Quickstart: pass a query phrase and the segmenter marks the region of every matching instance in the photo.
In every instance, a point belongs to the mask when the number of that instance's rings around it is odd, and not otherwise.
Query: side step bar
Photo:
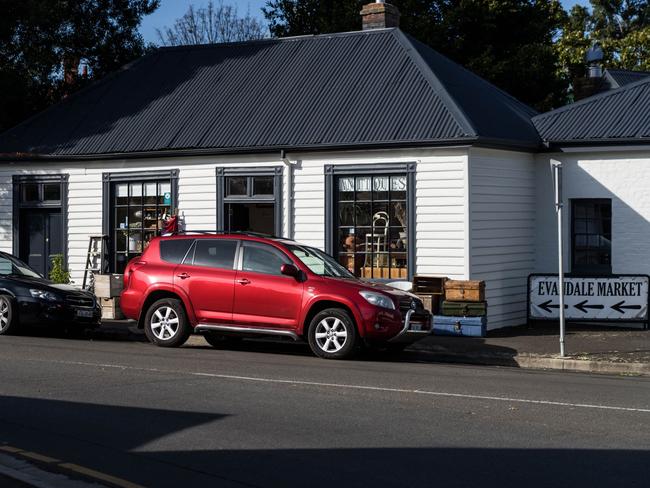
[[[245,334],[273,335],[280,336],[289,337],[295,341],[299,341],[300,337],[292,331],[288,330],[246,327],[222,325],[204,324],[200,324],[195,327],[195,332],[201,332],[210,331],[234,333]]]

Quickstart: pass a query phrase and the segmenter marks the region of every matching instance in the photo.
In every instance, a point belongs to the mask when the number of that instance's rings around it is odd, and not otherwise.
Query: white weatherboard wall
[[[467,150],[437,150],[364,152],[349,153],[289,154],[289,159],[295,163],[292,189],[288,188],[288,169],[280,159],[268,155],[143,159],[104,161],[0,164],[0,250],[12,252],[12,175],[68,173],[68,265],[74,282],[80,285],[82,281],[89,236],[102,234],[102,174],[107,173],[178,169],[178,207],[186,229],[214,229],[216,224],[216,167],[237,167],[284,166],[283,187],[283,224],[287,235],[286,191],[292,191],[293,233],[296,240],[322,248],[324,244],[325,227],[324,218],[324,166],[328,164],[363,164],[374,165],[384,163],[416,162],[416,272],[422,274],[436,274],[460,279],[468,276],[465,252],[466,205]]]
[[[527,289],[527,276],[534,271],[535,253],[536,202],[535,159],[532,154],[509,151],[500,151],[484,149],[471,149],[469,162],[470,198],[470,227],[469,231],[470,253],[470,279],[484,280],[486,284],[486,298],[488,302],[488,328],[492,329],[526,323]]]
[[[555,159],[563,163],[564,234],[565,238],[564,254],[565,260],[565,270],[570,271],[570,255],[571,221],[570,198],[599,198],[612,199],[612,272],[618,274],[650,274],[650,255],[648,248],[650,237],[650,150],[635,150],[631,148],[624,151],[587,151],[579,153],[565,153],[537,156],[538,214],[536,272],[557,273],[557,236],[552,183],[549,166],[550,159]]]
[[[400,151],[369,153],[351,153],[347,155],[320,155],[296,157],[300,161],[294,177],[295,239],[323,249],[325,239],[324,204],[324,166],[330,164],[379,165],[383,163],[416,163],[416,274],[439,275],[459,279],[467,277],[465,254],[466,188],[467,150],[438,150],[422,151]]]

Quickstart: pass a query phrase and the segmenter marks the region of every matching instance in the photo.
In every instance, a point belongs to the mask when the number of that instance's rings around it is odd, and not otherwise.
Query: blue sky
[[[156,33],[156,29],[171,25],[174,21],[185,13],[190,5],[197,7],[203,6],[207,4],[209,0],[160,0],[160,6],[156,12],[143,20],[140,30],[142,34],[147,42],[158,42],[158,38]],[[240,16],[249,10],[251,14],[263,18],[260,9],[265,5],[266,0],[224,0],[225,3],[237,6]],[[588,0],[562,0],[563,5],[568,8],[576,4],[589,4]]]

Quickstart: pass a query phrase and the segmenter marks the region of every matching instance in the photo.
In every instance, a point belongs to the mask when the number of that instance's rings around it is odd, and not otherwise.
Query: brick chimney
[[[362,20],[362,26],[363,30],[378,29],[384,28],[399,27],[400,14],[398,9],[393,5],[385,3],[381,0],[377,0],[377,2],[364,5],[360,13]]]

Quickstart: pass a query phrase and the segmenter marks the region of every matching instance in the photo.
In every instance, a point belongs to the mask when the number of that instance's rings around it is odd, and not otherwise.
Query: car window
[[[280,269],[283,263],[291,264],[291,260],[278,250],[270,246],[262,244],[246,242],[244,244],[243,253],[242,270],[247,271],[268,274],[281,275]]]
[[[6,276],[13,275],[33,277],[39,278],[42,276],[32,269],[26,264],[20,260],[12,256],[2,254],[0,257],[0,275]]]
[[[234,261],[237,245],[237,241],[224,239],[197,239],[195,248],[193,265],[225,269],[233,269]]]
[[[178,264],[182,261],[194,240],[192,239],[172,239],[168,240],[164,240],[160,242],[160,249],[161,259],[168,262]]]

